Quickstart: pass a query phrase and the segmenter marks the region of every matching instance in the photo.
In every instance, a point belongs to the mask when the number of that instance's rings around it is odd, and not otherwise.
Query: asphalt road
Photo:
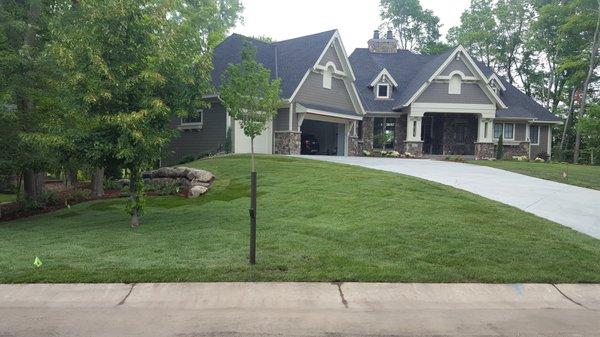
[[[562,336],[600,336],[600,285],[567,285],[533,284],[498,285],[471,284],[293,283],[175,283],[156,284],[0,285],[0,336],[281,336]]]

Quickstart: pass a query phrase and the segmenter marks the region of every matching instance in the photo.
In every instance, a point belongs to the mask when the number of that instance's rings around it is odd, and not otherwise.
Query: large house
[[[316,34],[283,41],[269,43],[234,34],[225,39],[215,50],[214,59],[213,81],[216,92],[205,96],[211,103],[211,107],[201,112],[198,117],[173,120],[173,126],[182,130],[181,136],[173,141],[170,154],[165,159],[165,163],[175,163],[183,157],[218,151],[224,147],[229,129],[233,153],[249,153],[249,141],[240,128],[227,114],[218,96],[221,75],[229,64],[240,62],[240,52],[246,42],[255,45],[257,52],[257,60],[270,70],[272,78],[281,78],[281,107],[266,132],[255,140],[255,148],[258,153],[300,154],[302,136],[318,142],[318,155],[362,155],[364,150],[386,149],[416,155],[472,155],[478,158],[493,157],[498,140],[502,135],[505,156],[522,155],[532,158],[544,153],[551,154],[551,126],[561,120],[496,74],[482,63],[472,58],[462,45],[438,55],[421,55],[397,48],[397,43],[389,31],[383,39],[376,30],[367,47],[356,49],[348,58],[337,29]]]

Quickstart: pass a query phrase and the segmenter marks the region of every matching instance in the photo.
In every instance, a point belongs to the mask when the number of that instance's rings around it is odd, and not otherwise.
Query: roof
[[[424,55],[416,54],[407,50],[399,50],[395,53],[372,53],[366,48],[358,48],[348,57],[356,76],[356,87],[366,111],[375,112],[392,112],[394,107],[403,106],[439,68],[456,48],[452,48],[440,55]],[[561,119],[553,114],[534,100],[499,76],[506,89],[499,96],[508,108],[504,109],[497,109],[496,118],[528,118],[543,121],[561,121]],[[375,95],[370,86],[374,76],[380,73],[385,67],[398,83],[398,87],[392,91],[391,98],[387,100],[375,99]],[[481,62],[474,61],[487,78],[494,74],[492,70]]]
[[[270,70],[272,79],[281,78],[282,98],[289,98],[298,86],[308,69],[315,64],[336,30],[332,30],[324,32],[276,42],[269,43],[254,39],[238,34],[233,34],[225,39],[214,51],[212,79],[216,89],[220,86],[221,75],[229,65],[242,62],[240,54],[245,42],[255,45],[257,52],[256,57],[257,61]]]

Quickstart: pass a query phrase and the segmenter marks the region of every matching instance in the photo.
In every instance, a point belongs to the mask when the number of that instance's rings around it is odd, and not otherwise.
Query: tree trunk
[[[77,171],[72,169],[68,169],[70,170],[67,170],[65,180],[65,185],[68,187],[74,187],[77,183]]]
[[[254,137],[252,137],[251,141],[252,171],[251,172],[251,203],[249,211],[250,217],[250,240],[249,259],[249,263],[253,265],[256,263],[256,210],[257,206],[256,197],[257,199],[256,190],[256,172],[255,168],[254,147]]]
[[[252,137],[251,140],[251,172],[255,172],[255,161],[254,144],[254,137]]]
[[[565,160],[563,152],[565,148],[565,144],[567,135],[567,131],[572,118],[574,103],[574,99],[577,88],[575,87],[574,87],[571,93],[571,94],[567,115],[567,119],[566,119],[561,140],[560,147],[562,159],[563,161]]]
[[[32,170],[25,170],[23,176],[24,192],[26,197],[29,198],[34,199],[40,196],[43,190],[45,179],[45,172],[35,172]]]
[[[600,16],[600,11],[597,17],[597,21],[590,55],[590,62],[587,75],[582,89],[582,93],[580,105],[580,110],[579,117],[583,117],[585,115],[585,111],[588,87],[594,72],[596,56],[598,51],[599,44]],[[578,163],[579,159],[579,153],[581,141],[581,134],[578,129],[576,133],[576,138],[574,152],[574,163]],[[598,8],[600,10],[600,0]]]
[[[139,198],[138,193],[139,181],[138,183],[139,177],[139,173],[137,169],[132,169],[130,175],[130,191],[131,213],[131,227],[136,228],[140,226],[139,217]]]
[[[96,198],[101,197],[104,195],[103,181],[104,181],[104,168],[96,168],[93,173],[92,175],[91,186],[91,196]]]

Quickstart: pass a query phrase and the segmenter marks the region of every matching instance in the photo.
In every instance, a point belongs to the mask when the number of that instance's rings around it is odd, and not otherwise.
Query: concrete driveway
[[[525,211],[569,227],[573,229],[591,236],[600,239],[600,191],[573,186],[527,176],[499,169],[469,164],[421,159],[404,159],[360,157],[312,156],[301,156],[306,158],[353,165],[408,175],[440,183],[468,191],[481,196],[513,206]]]

